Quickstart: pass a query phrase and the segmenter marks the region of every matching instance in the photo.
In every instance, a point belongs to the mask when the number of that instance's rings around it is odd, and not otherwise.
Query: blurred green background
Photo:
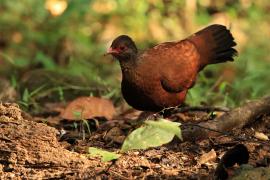
[[[104,57],[103,55],[113,39],[120,34],[127,34],[135,40],[140,50],[165,41],[180,40],[206,26],[215,23],[226,25],[232,32],[235,37],[239,54],[235,62],[209,66],[201,73],[195,86],[189,92],[186,102],[191,105],[198,105],[202,104],[234,107],[248,100],[264,96],[270,93],[270,77],[269,73],[270,67],[270,4],[268,0],[154,0],[137,1],[121,0],[20,0],[15,1],[0,0],[0,72],[1,76],[0,83],[0,99],[4,101],[17,101],[27,109],[33,111],[37,110],[46,102],[66,102],[78,96],[85,95],[103,96],[112,99],[117,106],[123,102],[120,89],[121,74],[119,64],[110,57]]]

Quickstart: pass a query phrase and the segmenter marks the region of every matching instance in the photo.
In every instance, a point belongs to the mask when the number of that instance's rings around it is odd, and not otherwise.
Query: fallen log
[[[206,138],[215,136],[220,135],[221,132],[225,134],[234,129],[241,128],[255,121],[259,116],[270,113],[270,96],[257,100],[256,100],[248,102],[242,106],[231,110],[218,117],[213,120],[208,121],[199,123],[200,124],[186,124],[188,125],[183,124],[182,132],[183,134],[183,139],[186,141],[192,141],[200,139],[204,139]]]

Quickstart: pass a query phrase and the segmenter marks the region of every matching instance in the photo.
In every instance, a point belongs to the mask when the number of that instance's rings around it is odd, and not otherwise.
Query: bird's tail
[[[209,64],[213,64],[220,63],[228,61],[233,61],[234,59],[233,58],[237,55],[237,51],[233,48],[236,44],[232,35],[230,31],[224,26],[215,24],[216,25],[211,25],[199,31],[193,35],[188,38],[188,40],[192,41],[195,45],[199,52],[201,56],[200,61],[201,59],[201,68]]]

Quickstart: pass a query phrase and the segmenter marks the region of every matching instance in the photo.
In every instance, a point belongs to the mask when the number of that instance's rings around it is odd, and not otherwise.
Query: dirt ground
[[[175,138],[171,143],[155,148],[151,148],[147,150],[136,150],[125,153],[117,160],[110,162],[102,163],[99,157],[90,157],[88,154],[88,147],[95,147],[104,149],[110,151],[118,152],[124,139],[131,131],[137,127],[136,120],[141,112],[132,111],[116,118],[110,121],[105,121],[104,119],[90,120],[91,134],[86,130],[78,127],[74,128],[74,122],[70,121],[64,121],[58,116],[48,116],[44,122],[44,117],[33,117],[21,111],[16,104],[0,104],[0,175],[1,179],[109,179],[212,179],[216,168],[220,159],[226,151],[238,144],[243,144],[247,147],[250,154],[249,164],[255,167],[269,167],[270,161],[270,148],[269,141],[264,141],[254,138],[255,132],[261,132],[270,137],[270,116],[265,115],[260,117],[255,123],[249,125],[242,129],[238,129],[231,132],[233,136],[222,135],[212,138],[205,139],[193,142],[182,142]],[[210,118],[206,112],[195,112],[180,113],[170,116],[170,119],[176,121],[187,122]],[[65,130],[66,134],[60,134],[63,127]],[[264,179],[270,179],[266,175]]]

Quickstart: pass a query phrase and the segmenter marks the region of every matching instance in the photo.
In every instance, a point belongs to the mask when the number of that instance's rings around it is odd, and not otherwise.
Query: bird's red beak
[[[119,53],[115,48],[114,50],[111,46],[104,55],[115,54]]]

